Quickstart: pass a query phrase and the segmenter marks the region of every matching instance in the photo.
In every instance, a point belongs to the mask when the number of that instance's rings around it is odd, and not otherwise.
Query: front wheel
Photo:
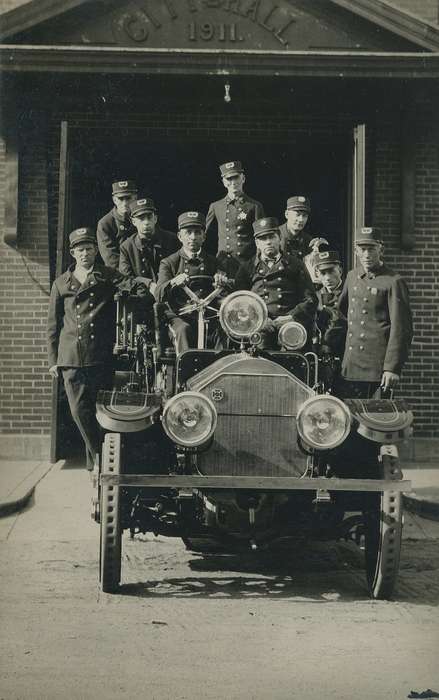
[[[115,592],[119,587],[121,575],[122,537],[121,504],[120,486],[110,486],[104,481],[101,487],[100,512],[100,585],[103,592]],[[122,454],[121,435],[117,433],[108,433],[105,437],[102,458],[102,474],[120,475],[122,469]]]
[[[389,599],[393,592],[399,568],[402,532],[402,496],[400,492],[387,490],[382,492],[371,494],[368,498],[367,505],[364,511],[365,559],[366,573],[370,596],[375,599]],[[395,458],[388,455],[382,455],[382,478],[387,479],[391,478],[399,468],[395,463]]]

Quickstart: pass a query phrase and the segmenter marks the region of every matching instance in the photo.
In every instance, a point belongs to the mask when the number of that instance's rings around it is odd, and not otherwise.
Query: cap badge
[[[80,228],[79,230],[78,228],[76,232],[79,236],[80,233],[81,235],[87,233],[87,229],[85,228]]]
[[[137,201],[137,205],[142,205],[146,204],[147,199],[142,199]]]
[[[233,162],[229,162],[225,164],[225,167],[228,169],[230,169],[235,166],[235,163]]]
[[[361,230],[362,234],[368,234],[372,233],[372,228],[368,227],[363,227]]]
[[[197,218],[198,216],[198,212],[187,212],[187,216],[191,218]]]
[[[299,202],[305,202],[306,200],[307,199],[303,196],[298,196],[298,198],[297,198]]]
[[[321,260],[325,259],[329,257],[329,252],[327,251],[325,252],[323,252],[319,253],[319,259]]]
[[[122,181],[118,182],[118,184],[120,188],[124,188],[128,187],[128,182],[126,181]]]
[[[260,226],[263,227],[267,226],[267,220],[263,219],[260,222]]]

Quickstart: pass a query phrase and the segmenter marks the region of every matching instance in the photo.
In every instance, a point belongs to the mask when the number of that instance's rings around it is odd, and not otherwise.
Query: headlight
[[[302,348],[306,344],[307,338],[307,332],[303,325],[295,321],[291,321],[284,324],[280,329],[278,335],[278,339],[279,345],[289,350],[297,350]]]
[[[222,303],[220,308],[219,317],[221,325],[227,334],[236,338],[249,338],[254,334],[259,332],[264,325],[268,317],[268,311],[265,303],[256,293],[245,291],[238,291],[229,295]]]
[[[184,392],[174,396],[165,403],[162,420],[165,432],[177,444],[187,447],[195,447],[207,442],[214,432],[217,421],[217,413],[214,405],[210,399],[197,392]]]
[[[350,433],[351,415],[346,405],[338,398],[327,395],[321,395],[308,398],[299,410],[297,416],[297,427],[299,434],[305,443],[316,449],[331,449],[341,444]]]

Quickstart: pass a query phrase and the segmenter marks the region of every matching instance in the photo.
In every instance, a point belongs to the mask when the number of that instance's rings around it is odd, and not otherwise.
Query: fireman
[[[130,215],[130,206],[137,198],[137,185],[131,180],[123,180],[112,183],[112,198],[114,206],[107,214],[98,221],[97,228],[97,240],[100,254],[103,261],[106,266],[118,269],[119,265],[119,255],[121,243],[137,231],[131,222]]]
[[[244,192],[245,174],[241,161],[230,161],[219,166],[223,185],[227,191],[227,195],[223,198],[210,204],[206,219],[207,247],[210,252],[217,254],[220,267],[226,271],[229,277],[233,278],[241,262],[255,253],[252,224],[255,220],[264,216],[263,205]],[[213,226],[216,220],[218,237],[216,242]]]
[[[281,248],[281,238],[277,218],[267,217],[255,221],[253,225],[255,243],[257,251],[256,255],[240,266],[236,276],[236,288],[249,290],[258,294],[265,302],[268,309],[269,317],[262,331],[261,347],[271,349],[278,347],[277,335],[282,325],[292,320],[300,322],[310,335],[312,331],[317,301],[313,284],[303,263],[297,256],[283,252]]]

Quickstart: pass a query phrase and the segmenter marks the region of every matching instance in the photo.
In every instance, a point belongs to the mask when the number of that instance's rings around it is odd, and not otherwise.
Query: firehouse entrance
[[[250,103],[244,112],[227,113],[216,104],[211,107],[212,96],[208,95],[193,122],[185,115],[188,105],[184,103],[180,112],[173,103],[171,112],[165,103],[162,116],[146,111],[138,117],[139,124],[116,112],[106,114],[104,119],[89,118],[82,123],[76,119],[63,121],[61,127],[58,222],[57,241],[52,240],[52,270],[59,275],[71,262],[68,249],[68,233],[75,228],[86,226],[96,227],[97,220],[112,208],[111,183],[116,180],[135,179],[141,196],[151,196],[157,204],[160,225],[175,232],[178,214],[189,209],[207,212],[209,203],[226,195],[219,174],[219,164],[236,158],[243,162],[246,174],[245,192],[263,203],[267,216],[275,216],[283,223],[287,197],[297,194],[308,195],[312,204],[312,212],[306,229],[314,236],[327,238],[331,246],[339,251],[346,266],[352,261],[351,232],[362,210],[364,175],[358,167],[352,116],[344,120],[334,111],[325,118],[320,115],[290,116],[289,103],[282,97],[278,100],[279,110],[270,110],[257,116],[256,103]],[[81,441],[72,420],[61,386],[55,393],[53,404],[52,459],[67,458]],[[214,109],[218,109],[214,129],[198,128]],[[166,120],[166,130],[161,123]]]

